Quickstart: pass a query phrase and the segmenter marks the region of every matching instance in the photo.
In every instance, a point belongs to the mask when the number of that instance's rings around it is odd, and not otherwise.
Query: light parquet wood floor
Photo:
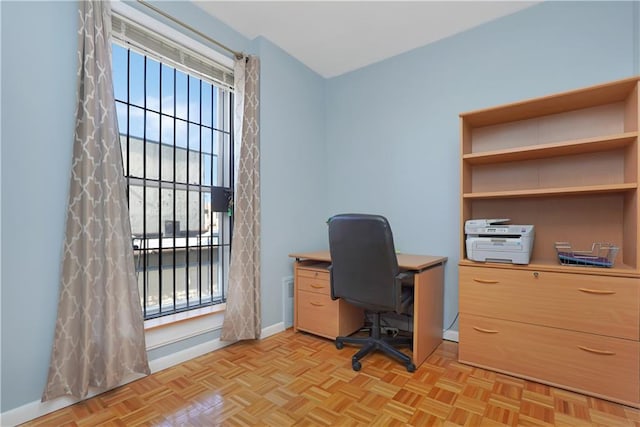
[[[462,425],[469,426],[640,426],[640,410],[536,383],[457,363],[458,344],[446,341],[411,375],[398,363],[380,354],[370,355],[363,360],[361,372],[353,372],[350,359],[356,350],[351,346],[337,351],[332,341],[288,330],[260,341],[236,344],[205,355],[29,422],[24,426],[217,426],[352,426]]]

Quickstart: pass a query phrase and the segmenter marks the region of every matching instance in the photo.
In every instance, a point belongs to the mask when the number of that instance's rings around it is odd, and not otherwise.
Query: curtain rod
[[[241,59],[245,56],[243,52],[236,51],[217,41],[192,27],[184,23],[170,15],[150,4],[143,0],[137,0],[137,2],[141,4],[179,25],[185,28],[203,38],[208,41],[229,52],[237,59]]]

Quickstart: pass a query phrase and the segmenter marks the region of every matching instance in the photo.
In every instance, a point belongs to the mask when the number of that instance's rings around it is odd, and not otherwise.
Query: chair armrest
[[[334,300],[339,299],[334,295],[333,282],[333,273],[332,264],[331,264],[327,267],[328,273],[329,271],[330,285],[330,296],[332,300]]]
[[[413,310],[413,300],[414,302],[413,292],[414,280],[415,272],[401,272],[396,276],[397,298],[396,313],[403,314],[412,314]],[[410,290],[410,295],[407,295],[407,291],[403,292],[403,289]]]
[[[396,277],[396,279],[400,281],[402,285],[407,286],[413,286],[413,279],[416,273],[412,272],[406,271],[404,272],[400,272]]]

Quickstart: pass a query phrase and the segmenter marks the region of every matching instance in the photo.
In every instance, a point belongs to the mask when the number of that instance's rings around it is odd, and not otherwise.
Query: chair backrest
[[[342,214],[331,217],[328,222],[329,230],[329,244],[332,263],[331,270],[331,290],[332,298],[341,298],[352,304],[374,311],[395,311],[400,303],[400,288],[395,281],[399,271],[391,228],[385,217],[377,215],[359,214]]]

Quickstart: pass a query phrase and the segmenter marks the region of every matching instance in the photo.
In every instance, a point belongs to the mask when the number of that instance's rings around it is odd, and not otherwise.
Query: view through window
[[[113,43],[113,77],[124,169],[127,180],[134,258],[144,318],[148,319],[223,302],[230,250],[232,217],[228,202],[233,186],[233,157],[231,136],[233,95],[230,90],[217,86],[203,76],[174,66],[140,51]]]

